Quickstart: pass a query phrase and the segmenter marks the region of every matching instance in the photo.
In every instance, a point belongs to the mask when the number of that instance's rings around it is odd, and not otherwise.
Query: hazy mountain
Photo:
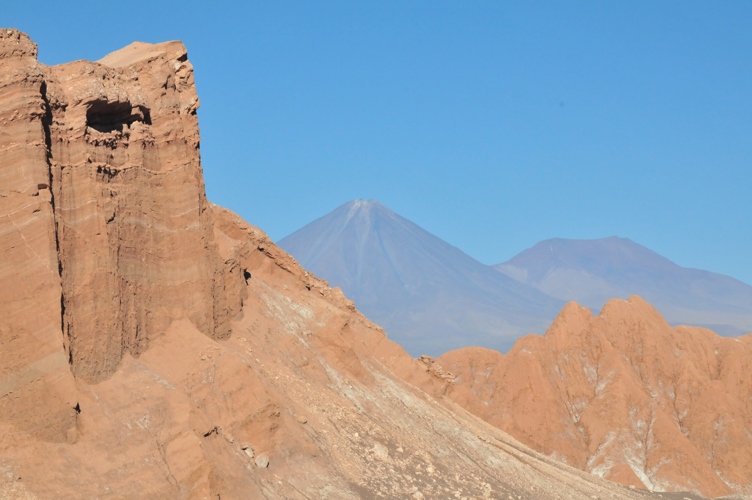
[[[564,303],[541,292],[535,288],[521,283],[479,262],[376,201],[354,200],[339,207],[327,215],[309,224],[280,241],[279,245],[294,256],[303,266],[343,290],[369,318],[383,326],[392,339],[400,343],[413,355],[438,355],[448,350],[471,345],[478,345],[506,351],[520,335],[534,332],[543,333]]]
[[[655,306],[671,324],[689,324],[706,326],[724,335],[736,335],[752,331],[752,287],[731,277],[697,269],[685,268],[626,238],[611,237],[602,239],[584,240],[554,239],[543,241],[522,252],[510,260],[494,267],[504,274],[554,297],[567,301],[573,300],[598,311],[610,298],[626,298],[632,295],[640,295]]]

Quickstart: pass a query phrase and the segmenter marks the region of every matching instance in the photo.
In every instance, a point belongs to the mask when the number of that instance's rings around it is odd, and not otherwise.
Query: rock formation
[[[623,484],[660,491],[692,490],[714,497],[733,493],[752,494],[752,349],[752,335],[725,339],[704,328],[680,326],[673,328],[646,302],[635,295],[627,300],[611,299],[597,316],[575,303],[568,304],[543,336],[530,335],[519,340],[507,355],[481,348],[469,348],[447,353],[436,361],[456,377],[446,393],[460,405],[534,449],[580,469]]]
[[[0,498],[186,498],[344,499],[349,498],[648,498],[648,494],[607,483],[535,452],[441,397],[449,382],[433,361],[412,359],[336,289],[310,275],[259,231],[229,212],[206,202],[199,156],[197,101],[185,48],[180,43],[134,44],[95,63],[81,61],[50,68],[37,63],[35,44],[17,30],[0,30]]]
[[[205,196],[199,157],[199,139],[196,113],[198,100],[193,83],[193,71],[181,42],[156,45],[133,44],[94,63],[81,61],[50,68],[41,96],[48,104],[45,126],[48,134],[53,207],[57,229],[65,311],[63,325],[75,376],[95,383],[115,372],[125,351],[137,355],[145,350],[153,336],[166,330],[172,321],[186,317],[202,332],[216,339],[229,336],[228,309],[234,308],[225,299],[224,268],[214,245],[210,210]]]

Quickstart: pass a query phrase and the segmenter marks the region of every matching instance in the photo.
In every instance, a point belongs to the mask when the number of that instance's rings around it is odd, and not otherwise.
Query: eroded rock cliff
[[[193,82],[193,71],[182,43],[173,42],[154,45],[135,43],[95,63],[80,61],[50,68],[40,92],[48,107],[44,122],[48,135],[53,207],[58,237],[64,310],[63,325],[74,375],[95,383],[114,373],[126,351],[138,356],[155,336],[165,331],[172,321],[186,317],[202,332],[216,339],[229,336],[229,307],[224,289],[224,262],[220,259],[213,239],[210,209],[206,200],[199,158],[198,101]]]
[[[259,230],[206,200],[199,158],[197,99],[183,44],[134,44],[95,63],[81,61],[50,68],[37,63],[35,45],[18,30],[0,30],[0,498],[282,498],[286,499],[339,498],[645,498],[646,494],[610,484],[536,453],[441,397],[449,382],[435,366],[413,359],[364,318],[340,292],[306,272]]]
[[[752,334],[738,338],[723,338],[706,329],[691,327],[670,327],[656,310],[636,295],[627,301],[616,299],[608,302],[597,317],[573,302],[566,306],[544,336],[531,335],[519,340],[507,355],[479,347],[447,352],[437,362],[456,376],[447,394],[462,406],[535,449],[593,474],[624,484],[661,491],[692,490],[714,497],[735,493],[751,494],[752,478],[752,362]]]

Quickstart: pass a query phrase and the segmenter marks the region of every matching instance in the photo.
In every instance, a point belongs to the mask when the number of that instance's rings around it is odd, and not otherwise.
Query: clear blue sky
[[[725,273],[752,284],[752,1],[500,2],[458,1],[226,2],[153,1],[109,2],[26,2],[2,0],[0,25],[26,30],[39,45],[41,62],[53,64],[81,58],[96,59],[135,40],[154,42],[180,38],[188,47],[201,100],[202,155],[209,199],[241,214],[276,240],[352,198],[374,198],[485,263],[497,263],[547,237],[592,238],[616,235],[631,238],[683,265]]]

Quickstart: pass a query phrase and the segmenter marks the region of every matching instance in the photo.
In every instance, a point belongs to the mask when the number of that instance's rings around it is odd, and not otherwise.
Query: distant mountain
[[[552,239],[543,241],[522,252],[510,260],[494,267],[504,274],[551,296],[566,301],[572,300],[598,311],[611,298],[626,298],[632,295],[640,295],[653,305],[672,324],[689,324],[708,327],[723,335],[736,335],[752,332],[752,287],[731,277],[706,271],[682,267],[643,246],[625,238],[611,237],[602,239],[586,240]]]
[[[279,246],[290,253],[306,268],[330,282],[331,286],[339,286],[366,316],[382,326],[390,337],[402,345],[413,355],[435,355],[464,346],[477,345],[505,351],[522,335],[546,330],[564,303],[483,264],[392,211],[377,201],[354,200],[339,207],[330,213],[281,240]]]

